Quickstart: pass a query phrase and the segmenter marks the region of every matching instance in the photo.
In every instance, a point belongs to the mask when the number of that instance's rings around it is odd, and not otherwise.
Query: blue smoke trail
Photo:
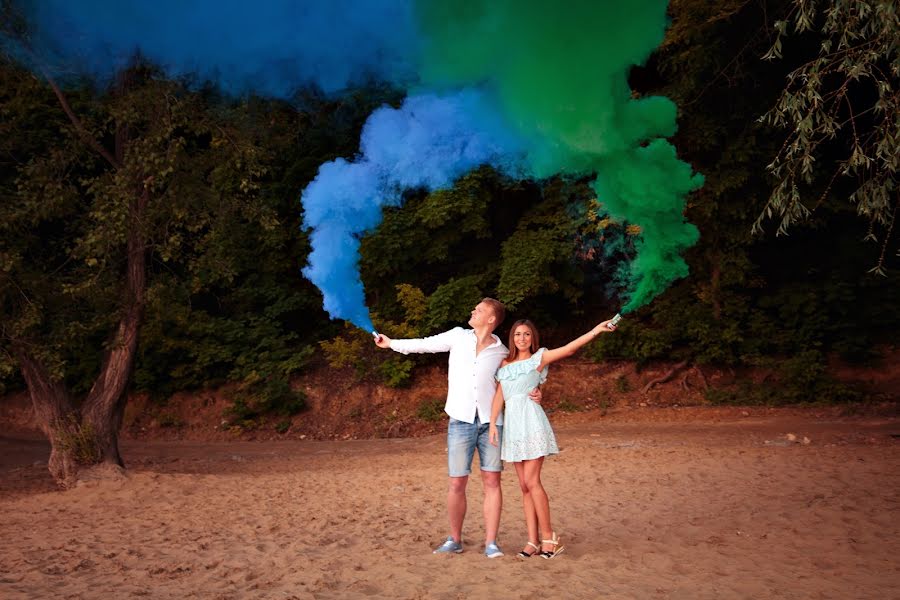
[[[359,236],[380,224],[382,206],[399,206],[404,190],[422,188],[433,190],[450,187],[457,178],[478,166],[489,164],[505,175],[522,177],[529,144],[512,130],[487,94],[470,88],[451,95],[424,94],[409,97],[399,109],[383,107],[370,116],[362,131],[360,156],[352,163],[340,158],[321,166],[317,176],[302,194],[305,211],[305,226],[311,228],[312,251],[303,272],[323,293],[325,310],[334,318],[347,319],[366,331],[374,330],[366,306],[358,269]]]

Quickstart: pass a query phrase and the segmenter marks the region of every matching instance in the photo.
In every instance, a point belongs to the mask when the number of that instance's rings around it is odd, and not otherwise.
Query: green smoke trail
[[[634,99],[626,81],[631,66],[643,64],[662,40],[667,21],[665,0],[569,0],[563,3],[533,0],[457,0],[421,2],[416,9],[424,35],[423,63],[420,67],[423,85],[433,88],[484,85],[495,92],[507,116],[526,138],[534,141],[528,157],[533,177],[541,178],[560,173],[597,173],[594,189],[611,216],[641,226],[637,257],[629,266],[625,278],[627,301],[624,312],[648,303],[675,279],[688,274],[681,252],[698,240],[699,232],[683,218],[685,194],[701,186],[703,178],[677,157],[674,148],[664,139],[676,131],[676,106],[665,97]]]

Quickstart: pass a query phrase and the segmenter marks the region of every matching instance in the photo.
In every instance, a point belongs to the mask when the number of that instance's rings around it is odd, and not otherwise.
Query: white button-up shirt
[[[508,350],[496,335],[492,334],[495,342],[476,355],[477,339],[474,330],[458,327],[440,334],[420,339],[396,339],[391,341],[391,349],[404,354],[449,352],[448,391],[445,412],[452,418],[469,423],[474,423],[476,414],[483,425],[490,422],[492,402],[497,383],[495,377],[496,372],[501,362],[508,354]],[[501,412],[497,420],[497,425],[503,425],[503,416]]]

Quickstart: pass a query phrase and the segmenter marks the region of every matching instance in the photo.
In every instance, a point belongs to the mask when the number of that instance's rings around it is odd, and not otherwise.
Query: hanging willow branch
[[[854,181],[849,197],[859,216],[870,222],[870,234],[865,238],[881,244],[880,257],[870,272],[885,275],[885,254],[890,244],[900,191],[897,175],[900,156],[900,10],[895,0],[835,2],[818,2],[814,0],[794,0],[794,5],[786,20],[775,22],[776,40],[764,59],[777,59],[782,57],[782,41],[791,26],[799,34],[818,31],[822,39],[818,55],[789,74],[787,85],[775,105],[761,120],[791,130],[782,147],[767,169],[775,178],[776,183],[768,201],[753,226],[754,233],[761,233],[764,220],[778,221],[778,234],[785,234],[792,225],[809,217],[816,208],[829,199],[836,179],[845,178]],[[843,154],[836,162],[818,167],[815,162],[822,156],[824,145],[834,148],[834,142],[840,143]],[[821,193],[813,191],[820,181],[829,181]]]

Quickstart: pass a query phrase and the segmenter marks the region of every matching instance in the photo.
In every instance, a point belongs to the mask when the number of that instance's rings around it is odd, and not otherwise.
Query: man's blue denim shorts
[[[473,457],[476,447],[478,450],[481,471],[496,472],[502,472],[502,466],[500,445],[496,446],[491,445],[489,439],[489,424],[482,424],[476,415],[475,422],[471,424],[451,418],[448,425],[447,441],[448,451],[448,469],[450,477],[462,477],[470,474]],[[497,428],[502,442],[502,424]]]

